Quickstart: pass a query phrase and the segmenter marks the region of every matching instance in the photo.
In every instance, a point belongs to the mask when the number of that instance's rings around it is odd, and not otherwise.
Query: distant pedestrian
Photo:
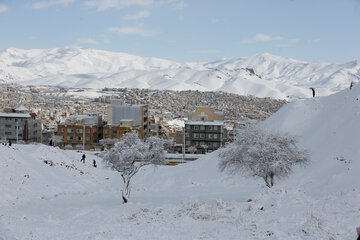
[[[315,97],[315,89],[313,88],[309,88],[312,90],[313,98]]]
[[[50,138],[49,146],[52,146],[53,144],[52,138],[51,140]]]
[[[95,158],[93,161],[93,165],[96,169],[97,166]]]
[[[350,90],[351,90],[353,86],[353,82],[351,82],[350,85]]]
[[[11,148],[12,144],[11,140],[9,140],[9,141],[9,145]]]
[[[85,160],[86,156],[87,155],[83,154],[81,160],[81,162],[85,163]]]

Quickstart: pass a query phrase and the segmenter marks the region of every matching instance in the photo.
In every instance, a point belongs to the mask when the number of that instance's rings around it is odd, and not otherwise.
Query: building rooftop
[[[0,112],[0,117],[11,118],[31,118],[32,116],[28,113],[10,113]]]
[[[192,125],[213,125],[215,126],[224,125],[224,121],[199,121],[187,120],[186,119],[185,124]]]

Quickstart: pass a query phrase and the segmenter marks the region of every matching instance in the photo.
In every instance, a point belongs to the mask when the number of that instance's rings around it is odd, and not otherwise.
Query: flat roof
[[[184,124],[191,125],[214,125],[218,126],[220,125],[224,125],[224,122],[222,121],[196,121],[188,120],[184,122],[186,123]]]
[[[28,113],[10,113],[0,112],[0,117],[7,118],[31,118],[31,115]]]

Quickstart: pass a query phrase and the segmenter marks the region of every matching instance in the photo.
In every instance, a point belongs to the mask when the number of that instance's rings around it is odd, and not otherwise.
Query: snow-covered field
[[[360,61],[356,60],[346,63],[339,64],[321,63],[311,63],[264,53],[247,57],[233,58],[226,58],[211,62],[191,63],[180,63],[161,59],[140,57],[129,54],[73,47],[45,49],[33,49],[29,50],[10,48],[0,51],[0,82],[15,83],[26,85],[48,85],[69,88],[88,88],[101,89],[105,87],[112,88],[142,88],[176,90],[222,91],[245,95],[252,95],[258,97],[270,97],[281,99],[311,97],[310,87],[315,88],[318,96],[326,96],[348,87],[352,81],[357,83],[360,78]]]
[[[0,239],[152,239],[327,239],[356,239],[355,227],[360,226],[360,192],[359,183],[360,161],[359,139],[360,133],[360,86],[356,86],[351,90],[347,89],[334,95],[312,99],[293,101],[267,120],[264,124],[276,130],[284,130],[299,135],[301,145],[309,150],[312,162],[305,168],[297,167],[289,178],[275,184],[271,189],[266,187],[262,180],[238,175],[230,176],[217,170],[218,160],[216,151],[196,161],[176,166],[148,167],[142,169],[133,181],[133,189],[129,204],[122,204],[120,191],[122,182],[119,173],[103,168],[100,159],[88,152],[85,164],[79,163],[82,153],[62,150],[42,145],[26,145],[0,146]],[[97,160],[99,166],[95,169],[91,164],[93,159]]]

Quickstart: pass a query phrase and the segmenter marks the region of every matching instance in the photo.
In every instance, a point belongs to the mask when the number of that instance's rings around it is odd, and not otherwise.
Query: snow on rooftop
[[[19,106],[19,107],[14,110],[16,111],[21,112],[28,111],[26,112],[30,111],[25,107],[23,106]]]
[[[193,125],[215,125],[219,126],[220,125],[224,125],[224,122],[222,121],[196,121],[188,120],[184,122],[186,123],[184,124]]]
[[[0,112],[0,117],[9,118],[31,118],[31,115],[27,113],[10,113]]]

